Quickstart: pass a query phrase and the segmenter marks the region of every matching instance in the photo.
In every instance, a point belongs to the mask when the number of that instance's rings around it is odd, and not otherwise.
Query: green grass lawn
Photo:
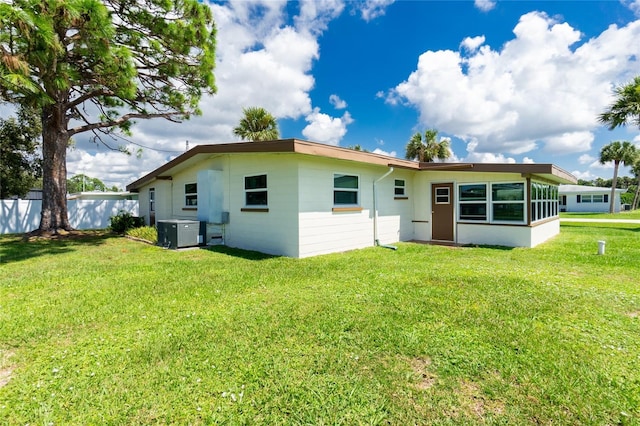
[[[310,425],[345,424],[504,424],[591,425],[640,424],[640,224],[599,225],[574,223],[563,225],[561,235],[534,249],[510,249],[495,247],[448,247],[400,243],[397,251],[373,248],[306,259],[279,258],[221,247],[210,250],[171,251],[122,238],[98,234],[79,240],[22,242],[19,237],[0,237],[0,424],[229,424]],[[597,256],[597,240],[607,240],[606,255]]]

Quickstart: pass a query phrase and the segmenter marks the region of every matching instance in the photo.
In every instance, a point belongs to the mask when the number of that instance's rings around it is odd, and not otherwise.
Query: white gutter
[[[379,241],[378,234],[377,219],[378,215],[377,200],[377,186],[376,188],[377,183],[381,181],[393,172],[395,168],[390,167],[388,171],[382,176],[373,182],[373,208],[374,210],[373,215],[374,237],[374,245],[395,250],[397,249],[397,247],[388,245],[381,245]]]

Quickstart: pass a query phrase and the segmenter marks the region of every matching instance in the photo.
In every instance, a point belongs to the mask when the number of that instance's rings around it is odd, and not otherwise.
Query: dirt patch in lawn
[[[11,378],[11,376],[16,367],[15,365],[11,364],[10,358],[12,358],[14,354],[14,351],[8,350],[4,350],[0,349],[0,388],[1,388],[8,384]]]
[[[91,238],[111,236],[114,234],[106,230],[72,230],[68,231],[61,229],[54,231],[45,231],[37,230],[24,234],[23,240],[31,242],[41,240],[79,240]]]
[[[459,408],[465,415],[482,419],[489,414],[494,415],[499,415],[504,413],[505,408],[503,402],[491,399],[487,397],[476,383],[466,380],[462,380],[457,393],[459,402]]]
[[[415,385],[416,389],[425,390],[431,388],[436,382],[436,375],[429,370],[431,365],[431,359],[427,357],[419,357],[411,359],[410,363],[412,370],[414,374],[418,379]]]

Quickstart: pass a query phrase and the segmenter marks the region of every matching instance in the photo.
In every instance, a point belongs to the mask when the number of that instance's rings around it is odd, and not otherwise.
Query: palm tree
[[[611,131],[617,127],[631,123],[640,127],[640,76],[636,76],[632,83],[614,88],[614,92],[617,96],[616,101],[603,113],[598,116],[599,121],[603,124],[608,125]]]
[[[639,154],[632,166],[631,171],[637,179],[636,188],[632,205],[632,210],[637,209],[640,202],[640,156]]]
[[[600,152],[600,163],[603,164],[612,161],[614,162],[614,172],[610,200],[610,213],[614,213],[615,191],[617,184],[619,166],[621,163],[625,165],[630,165],[634,163],[638,156],[638,150],[630,141],[614,141],[602,148]]]
[[[276,120],[268,111],[261,107],[251,107],[247,108],[243,108],[244,117],[240,121],[239,125],[234,129],[233,133],[244,140],[259,141],[279,139],[279,133]]]
[[[429,129],[425,131],[424,137],[418,132],[413,135],[406,146],[406,159],[416,159],[420,162],[432,162],[436,159],[445,160],[451,156],[451,152],[449,148],[449,139],[442,139],[439,143],[437,140],[438,131],[434,129]]]

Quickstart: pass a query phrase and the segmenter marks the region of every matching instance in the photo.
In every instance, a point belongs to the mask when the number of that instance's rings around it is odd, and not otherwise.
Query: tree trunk
[[[614,160],[614,173],[612,182],[612,186],[610,200],[610,213],[614,213],[615,199],[615,191],[617,184],[618,171],[620,162],[616,160],[615,162]]]
[[[632,209],[633,210],[637,209],[640,201],[640,175],[639,175],[636,189],[633,202]]]
[[[67,231],[72,230],[68,217],[66,180],[67,176],[66,161],[66,155],[69,138],[67,130],[67,122],[64,109],[57,103],[43,107],[42,116],[42,125],[43,139],[42,143],[43,159],[43,195],[41,217],[39,232],[57,232],[61,230]]]

